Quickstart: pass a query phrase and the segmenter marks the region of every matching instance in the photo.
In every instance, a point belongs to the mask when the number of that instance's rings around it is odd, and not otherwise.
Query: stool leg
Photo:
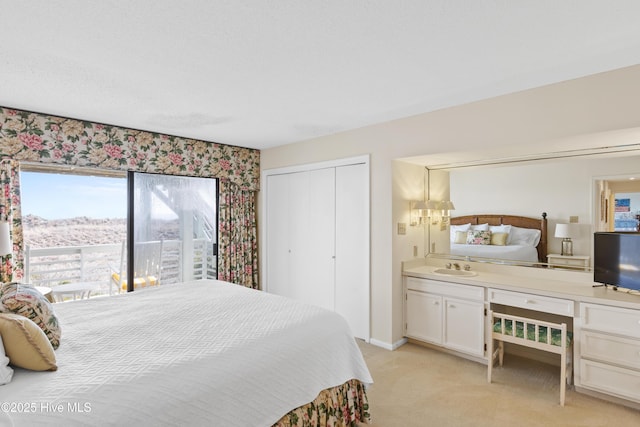
[[[494,342],[493,338],[490,338],[489,341],[488,366],[487,377],[488,383],[492,383],[492,372],[494,361]]]
[[[565,400],[566,378],[566,347],[563,352],[561,354],[561,364],[560,387],[560,402],[561,406],[564,406]]]

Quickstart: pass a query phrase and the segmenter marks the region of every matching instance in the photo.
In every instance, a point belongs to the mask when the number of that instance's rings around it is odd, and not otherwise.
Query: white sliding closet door
[[[364,164],[336,167],[336,256],[335,311],[345,317],[351,328],[354,336],[368,341],[369,337],[369,184],[368,167]]]
[[[268,232],[268,237],[265,242],[266,248],[266,261],[268,265],[266,277],[269,292],[279,295],[293,297],[289,286],[290,278],[289,266],[290,262],[289,225],[290,221],[289,198],[289,174],[282,175],[271,175],[267,177],[268,197],[266,201],[266,228]]]
[[[369,341],[369,167],[367,161],[332,165],[323,165],[302,170],[273,171],[265,176],[265,223],[263,252],[264,268],[264,289],[268,292],[288,297],[338,312],[346,319],[355,337]]]
[[[334,255],[335,239],[333,231],[335,227],[335,170],[331,168],[289,174],[290,185],[289,202],[290,216],[289,220],[290,236],[290,285],[294,297],[298,300],[332,310],[334,306]]]

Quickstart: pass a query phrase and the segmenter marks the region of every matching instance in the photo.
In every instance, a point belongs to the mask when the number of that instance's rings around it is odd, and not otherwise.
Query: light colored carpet
[[[499,427],[559,426],[614,427],[640,427],[640,411],[575,392],[572,387],[567,388],[565,407],[559,406],[559,367],[507,354],[502,368],[495,366],[492,384],[487,383],[487,369],[485,365],[409,343],[392,352],[375,346],[360,342],[360,346],[375,383],[367,390],[374,427],[450,426]]]

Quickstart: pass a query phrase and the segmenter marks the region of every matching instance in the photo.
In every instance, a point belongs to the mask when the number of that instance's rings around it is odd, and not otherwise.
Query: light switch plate
[[[406,223],[398,223],[397,226],[397,234],[400,235],[406,235]]]
[[[569,222],[572,223],[578,223],[579,221],[579,217],[577,216],[570,216],[569,218]]]

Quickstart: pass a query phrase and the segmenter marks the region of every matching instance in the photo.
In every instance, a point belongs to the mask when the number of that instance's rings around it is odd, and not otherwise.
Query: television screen
[[[640,234],[634,233],[598,232],[594,234],[594,281],[608,285],[640,291]]]

